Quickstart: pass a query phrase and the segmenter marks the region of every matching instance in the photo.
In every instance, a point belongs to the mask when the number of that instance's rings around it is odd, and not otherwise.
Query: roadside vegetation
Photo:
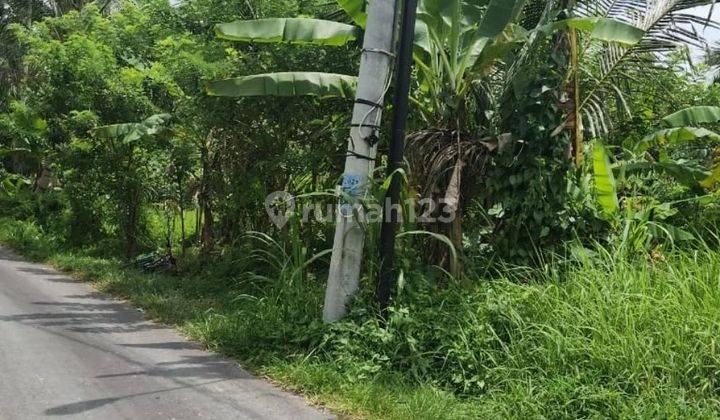
[[[397,248],[397,277],[387,313],[377,303],[379,225],[366,224],[360,289],[341,322],[322,323],[334,220],[303,220],[302,206],[336,204],[342,176],[366,15],[363,1],[230,0],[55,1],[0,1],[0,242],[33,260],[48,263],[108,293],[129,300],[154,319],[178,327],[185,335],[329,409],[352,418],[715,418],[720,416],[720,236],[720,153],[720,85],[716,84],[718,55],[702,36],[702,28],[718,26],[693,9],[713,1],[670,0],[619,2],[555,0],[541,1],[420,0],[402,199],[450,200],[458,217],[448,222],[403,222]],[[384,119],[378,140],[378,156],[364,205],[380,201],[387,190],[388,117]],[[277,190],[294,195],[297,207],[283,226],[274,225],[265,208],[266,197]],[[278,16],[295,30],[277,32]]]
[[[37,260],[42,260],[93,284],[98,289],[130,300],[154,319],[177,326],[184,334],[210,348],[238,359],[243,365],[341,414],[371,418],[535,418],[631,417],[636,418],[714,418],[720,408],[717,392],[720,357],[717,340],[720,329],[720,252],[698,242],[696,251],[683,251],[653,259],[629,256],[616,249],[605,248],[553,256],[540,267],[502,266],[495,272],[473,277],[473,286],[452,286],[438,292],[435,282],[421,272],[411,271],[386,326],[368,311],[372,295],[360,297],[347,320],[330,326],[319,322],[323,293],[322,282],[299,282],[290,256],[266,237],[249,238],[244,248],[214,267],[189,267],[184,275],[142,273],[117,258],[98,256],[97,250],[66,251],[32,223],[4,220],[0,228],[0,241]]]

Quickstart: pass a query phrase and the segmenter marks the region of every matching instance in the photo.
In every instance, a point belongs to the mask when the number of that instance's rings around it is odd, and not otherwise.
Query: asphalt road
[[[92,419],[306,419],[331,418],[329,413],[310,407],[301,398],[282,391],[242,370],[232,361],[202,350],[171,329],[148,321],[141,312],[122,302],[100,294],[87,285],[73,280],[44,266],[25,262],[4,248],[0,248],[0,420],[49,418]]]

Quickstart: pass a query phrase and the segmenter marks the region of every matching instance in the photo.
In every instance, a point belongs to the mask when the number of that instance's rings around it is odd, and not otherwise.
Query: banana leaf
[[[487,47],[493,45],[493,40],[505,32],[521,10],[526,0],[491,0],[485,7],[481,1],[461,0],[422,0],[419,5],[415,34],[415,44],[418,53],[416,59],[422,59],[440,52],[444,53],[448,66],[461,78],[467,69],[473,68]],[[425,62],[426,67],[432,68],[432,64]]]
[[[630,162],[617,165],[613,170],[616,177],[623,177],[629,174],[653,171],[664,173],[668,175],[684,186],[691,187],[695,187],[703,185],[711,175],[711,172],[701,167],[675,162]]]
[[[581,18],[574,18],[562,20],[557,22],[539,27],[536,31],[547,34],[551,34],[561,30],[571,28],[588,34],[590,38],[607,42],[623,44],[627,46],[631,46],[636,44],[642,40],[646,33],[643,29],[621,21],[610,18],[586,17]]]
[[[123,142],[127,143],[135,141],[147,136],[151,136],[164,129],[164,125],[170,120],[171,116],[168,114],[156,114],[139,123],[123,123],[98,127],[91,131],[96,138],[110,139],[108,138],[123,138]]]
[[[675,128],[660,130],[643,138],[635,147],[635,151],[641,153],[649,149],[651,145],[656,144],[660,146],[675,145],[682,143],[692,142],[702,139],[706,139],[720,143],[720,134],[703,128],[691,127],[677,127]]]
[[[489,4],[475,36],[479,38],[493,38],[501,34],[512,21],[517,18],[527,0],[491,0]]]
[[[593,158],[594,180],[597,198],[598,202],[601,206],[605,215],[611,217],[616,215],[619,211],[619,202],[617,194],[617,185],[610,159],[605,147],[601,142],[596,141],[593,148]]]
[[[567,27],[588,33],[590,37],[601,41],[617,43],[628,45],[634,45],[641,41],[646,33],[643,29],[637,27],[621,21],[609,18],[585,17],[587,18],[574,18],[563,20],[552,25],[554,30],[567,28]]]
[[[211,82],[207,86],[207,93],[212,96],[239,97],[266,96],[299,96],[308,95],[317,96],[321,98],[334,97],[354,99],[357,82],[357,77],[336,74],[309,72],[286,72],[284,73],[273,73],[248,76]]]
[[[219,38],[233,41],[263,43],[281,43],[306,44],[332,46],[342,46],[357,38],[359,31],[355,26],[332,21],[304,18],[275,18],[270,19],[246,20],[220,24],[216,25],[215,30],[216,34]]]
[[[365,12],[365,0],[336,0],[339,6],[344,10],[346,14],[350,16],[353,21],[361,28],[365,29],[367,21],[367,15]]]
[[[708,106],[695,106],[680,111],[663,118],[663,122],[670,127],[677,127],[707,124],[714,124],[720,122],[720,107]]]

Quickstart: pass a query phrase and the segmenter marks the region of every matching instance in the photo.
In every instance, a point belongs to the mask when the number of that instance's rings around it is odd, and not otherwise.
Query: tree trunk
[[[195,219],[195,224],[194,239],[195,243],[199,244],[201,241],[201,229],[202,211],[202,207],[200,203],[198,201],[198,205],[196,206]]]
[[[357,92],[357,101],[354,107],[351,130],[342,188],[345,194],[353,198],[363,198],[367,192],[368,179],[375,166],[377,148],[376,141],[387,87],[392,72],[395,31],[395,19],[397,3],[395,0],[373,0],[368,7],[368,16],[360,68]],[[354,203],[343,203],[338,214],[324,307],[323,317],[326,322],[334,322],[344,317],[347,311],[346,305],[358,290],[364,242],[364,233],[351,207]]]
[[[183,207],[181,206],[179,210],[180,219],[181,225],[181,252],[184,256],[186,249],[186,243],[185,245],[186,237],[186,230],[185,221],[184,219],[185,215]]]
[[[565,70],[566,76],[562,87],[564,95],[559,106],[565,110],[567,115],[562,125],[555,130],[552,135],[556,136],[563,132],[569,132],[570,139],[565,152],[566,159],[574,161],[576,167],[581,167],[584,157],[584,132],[582,123],[580,73],[580,49],[578,33],[577,29],[570,28],[555,35],[555,52],[566,59],[566,66]],[[572,17],[572,10],[575,6],[576,0],[563,0],[560,4],[561,8],[567,12],[568,16]]]
[[[184,215],[184,197],[182,179],[180,172],[178,172],[177,180],[178,188],[178,204],[180,220],[181,228],[181,252],[184,256],[186,249],[185,241],[186,239],[186,231]]]
[[[209,145],[212,137],[212,132],[210,132],[204,142],[201,148],[202,176],[199,199],[202,212],[202,224],[200,236],[200,241],[203,252],[208,253],[212,251],[214,244],[213,217],[211,199],[211,189],[210,184],[211,170]]]
[[[175,214],[172,208],[168,208],[166,214],[166,251],[169,256],[173,257],[173,249],[175,222]]]
[[[205,196],[202,200],[202,209],[203,217],[201,237],[201,245],[204,252],[211,252],[213,248],[214,244],[213,219],[212,207],[210,202],[209,197]]]
[[[137,197],[132,197],[129,203],[128,203],[125,226],[126,254],[127,261],[131,261],[136,257],[138,250],[137,231],[139,204]]]

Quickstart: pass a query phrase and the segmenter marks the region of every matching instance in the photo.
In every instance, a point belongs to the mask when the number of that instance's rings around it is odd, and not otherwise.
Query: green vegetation
[[[0,0],[0,242],[35,260],[48,262],[142,308],[152,317],[178,327],[189,336],[323,405],[354,418],[719,418],[720,364],[716,341],[720,327],[720,193],[720,84],[705,82],[717,77],[718,51],[703,62],[688,63],[687,48],[704,47],[705,39],[687,25],[718,27],[693,10],[713,0],[686,0],[609,2],[590,0],[421,0],[418,10],[406,167],[402,170],[404,214],[440,215],[444,209],[426,206],[420,199],[444,200],[458,217],[451,220],[404,221],[398,241],[397,278],[387,318],[377,306],[378,224],[362,224],[365,239],[361,285],[345,319],[329,325],[321,321],[335,226],[301,210],[310,203],[328,216],[326,206],[351,197],[335,192],[341,181],[367,17],[363,0],[168,0],[102,1]],[[354,131],[377,131],[378,154],[364,206],[381,201],[387,187],[388,117],[380,127],[353,127]],[[287,224],[278,228],[265,211],[266,197],[279,190],[297,198]]]
[[[361,301],[356,304],[349,320],[330,326],[319,323],[322,288],[300,282],[290,257],[266,236],[249,237],[231,258],[232,264],[203,269],[189,276],[144,274],[113,258],[92,257],[92,251],[53,251],[53,240],[32,224],[3,220],[0,226],[0,240],[37,259],[48,260],[61,270],[72,272],[104,291],[129,299],[155,319],[178,326],[185,334],[209,347],[237,358],[245,365],[339,412],[375,418],[470,418],[485,417],[526,418],[634,417],[649,418],[713,418],[720,408],[717,396],[720,355],[716,338],[720,330],[720,253],[698,243],[698,251],[638,260],[609,250],[576,250],[567,258],[556,256],[541,268],[507,266],[491,281],[479,281],[471,288],[451,287],[438,293],[430,279],[413,272],[413,283],[406,283],[386,327],[379,324]],[[268,268],[260,272],[252,269],[260,265]]]

